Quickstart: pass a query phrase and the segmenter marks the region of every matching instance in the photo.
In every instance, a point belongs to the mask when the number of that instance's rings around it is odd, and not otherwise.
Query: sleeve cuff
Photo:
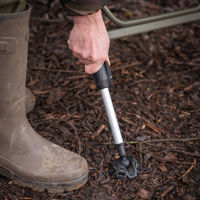
[[[85,0],[83,3],[83,0],[60,0],[61,3],[66,10],[68,14],[68,15],[73,16],[83,16],[92,14],[103,8],[106,5],[107,1],[108,0]]]

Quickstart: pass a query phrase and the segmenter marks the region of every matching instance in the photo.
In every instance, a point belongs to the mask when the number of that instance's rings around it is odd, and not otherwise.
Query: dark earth
[[[60,195],[36,192],[30,189],[17,186],[12,181],[0,176],[0,199],[5,200],[53,200],[62,199],[83,200],[87,199],[96,200],[164,199],[200,200],[200,21],[190,23],[111,41],[110,58],[114,81],[114,85],[110,90],[116,112],[129,155],[137,159],[142,164],[142,172],[138,177],[132,180],[121,180],[115,179],[108,174],[109,163],[119,156],[113,144],[113,140],[100,92],[96,90],[92,76],[85,73],[84,68],[77,60],[72,57],[72,53],[67,48],[67,39],[73,24],[72,17],[68,17],[57,0],[49,1],[36,0],[31,2],[33,9],[30,24],[30,36],[28,66],[27,86],[34,92],[36,103],[34,110],[28,114],[28,118],[33,127],[45,138],[63,147],[79,153],[86,158],[89,164],[89,179],[86,185],[77,191],[67,192]],[[115,15],[122,19],[133,19],[192,7],[198,4],[198,0],[163,1],[159,0],[128,0],[118,1],[109,1],[108,5]],[[108,29],[117,28],[105,17],[105,22]]]

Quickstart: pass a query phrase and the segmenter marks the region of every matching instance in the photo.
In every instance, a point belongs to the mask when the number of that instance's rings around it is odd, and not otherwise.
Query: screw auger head
[[[131,178],[135,178],[140,172],[141,171],[141,167],[139,163],[134,159],[129,157],[120,157],[120,158],[114,161],[111,165],[109,170],[110,174],[116,178],[121,179]]]

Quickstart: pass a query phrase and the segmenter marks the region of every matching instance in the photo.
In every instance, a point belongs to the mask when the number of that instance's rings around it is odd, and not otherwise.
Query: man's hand
[[[68,42],[69,47],[72,51],[74,56],[79,59],[81,63],[85,64],[85,69],[86,73],[91,74],[97,72],[104,62],[106,60],[109,62],[108,54],[110,41],[109,38],[105,25],[103,21],[101,11],[99,10],[98,12],[91,15],[83,16],[78,16],[74,17],[74,26],[70,34]]]

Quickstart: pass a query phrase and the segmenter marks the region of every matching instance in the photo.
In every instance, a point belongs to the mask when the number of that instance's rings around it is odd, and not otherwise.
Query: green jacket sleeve
[[[104,4],[105,6],[107,2],[107,0],[60,0],[60,1],[64,7],[67,11],[69,15],[75,16],[88,15],[94,13],[100,9],[103,8]]]

